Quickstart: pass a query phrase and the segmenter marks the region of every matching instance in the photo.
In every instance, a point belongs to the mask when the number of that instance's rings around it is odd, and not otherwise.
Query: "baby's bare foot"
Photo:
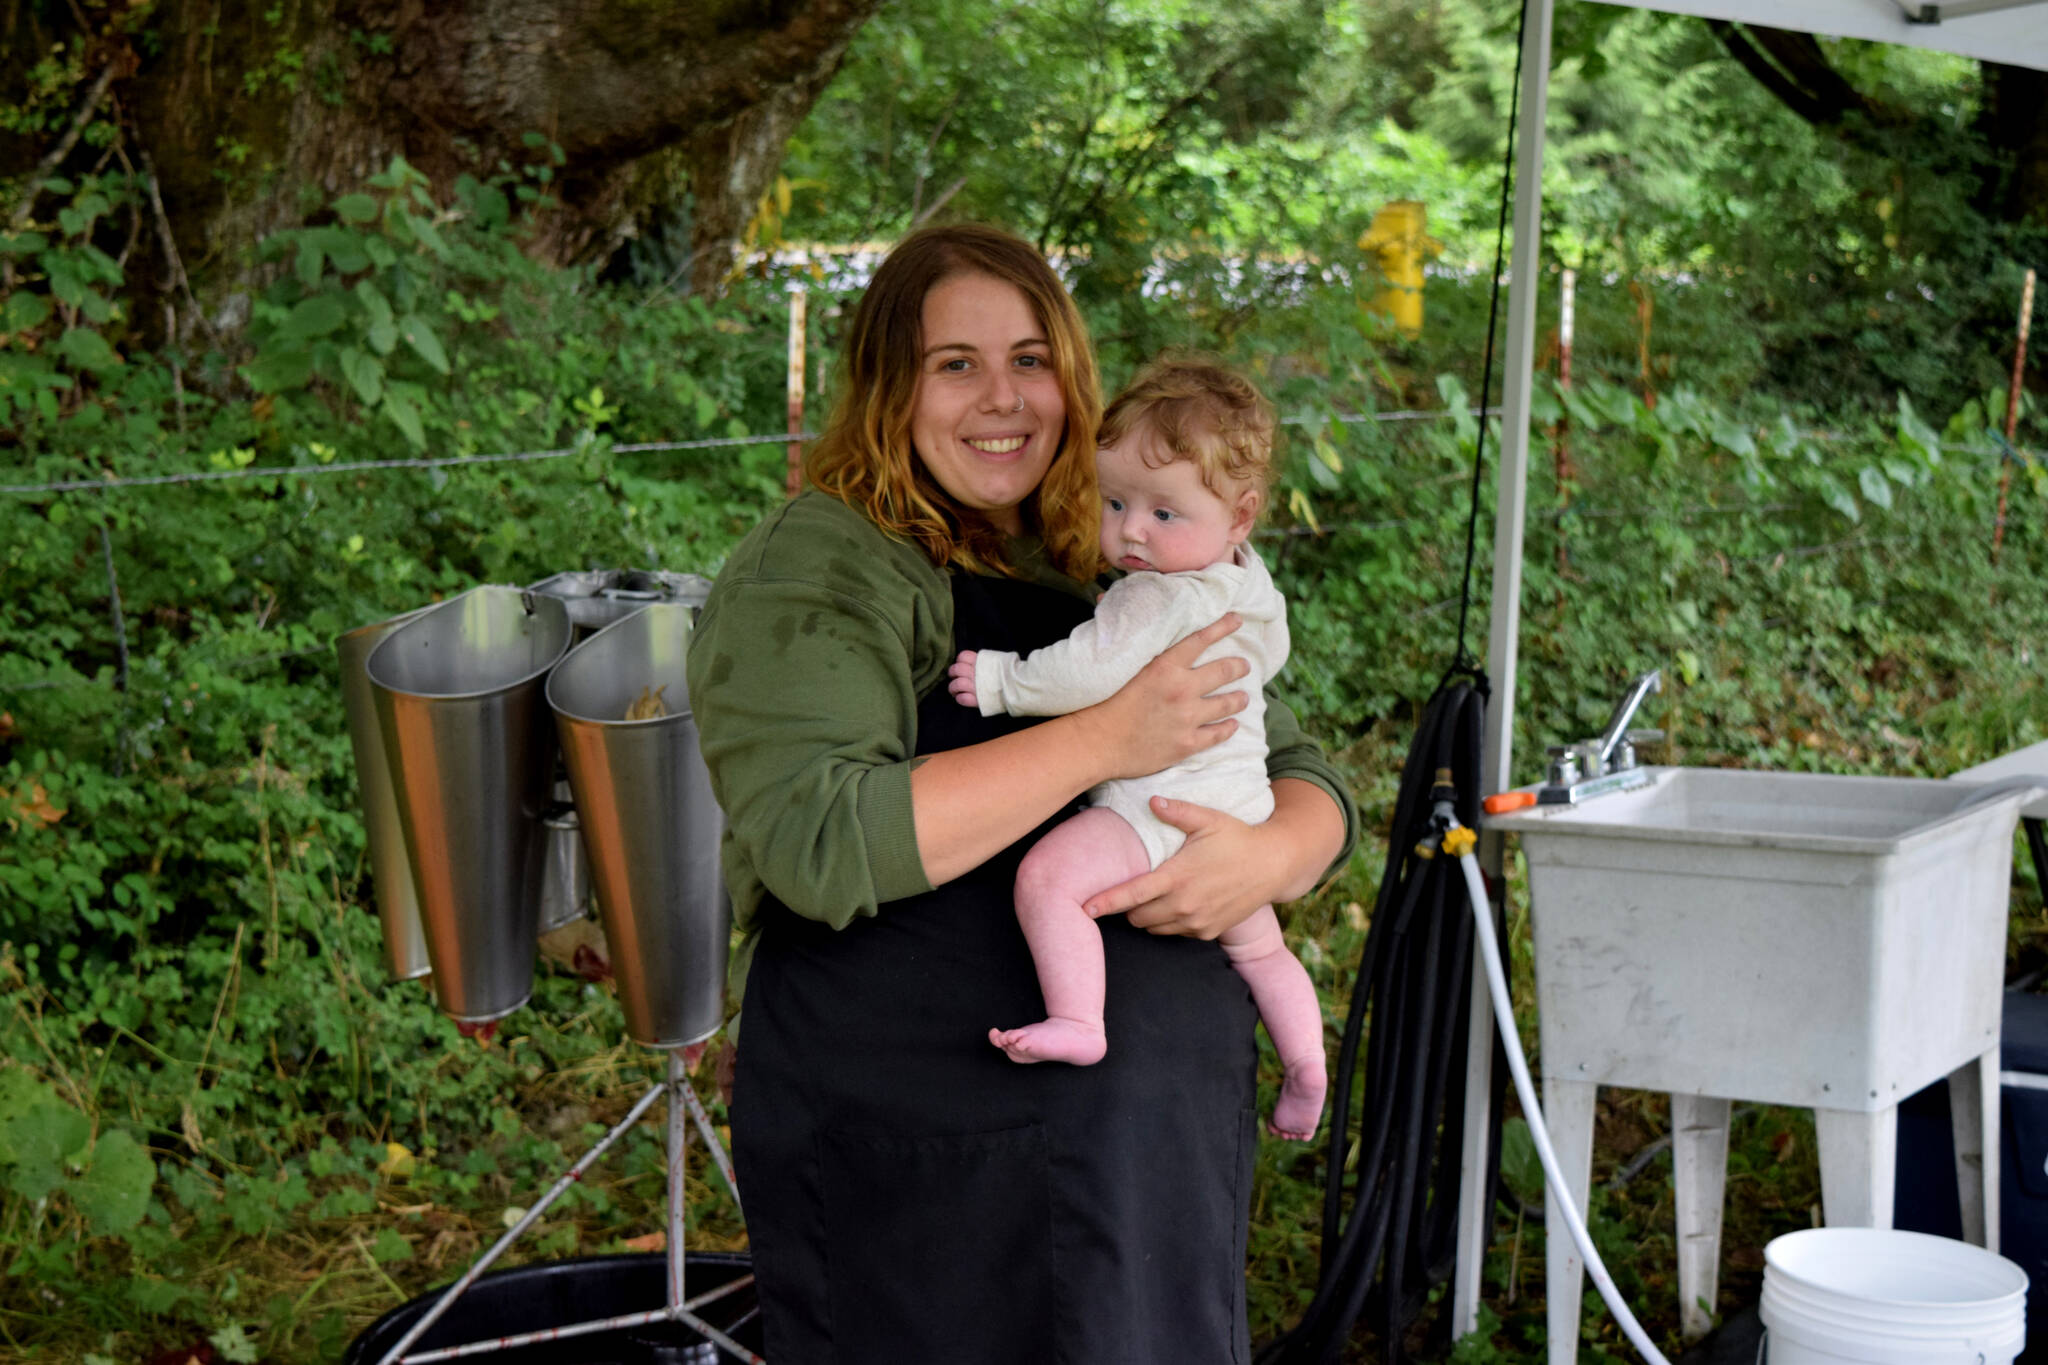
[[[1289,1064],[1268,1128],[1272,1135],[1283,1140],[1308,1141],[1314,1137],[1322,1111],[1327,1081],[1322,1058],[1318,1056]]]
[[[1084,1066],[1098,1063],[1106,1053],[1106,1035],[1102,1025],[1053,1016],[1039,1023],[1012,1030],[990,1029],[989,1040],[1013,1061],[1026,1064],[1047,1061],[1055,1061]]]

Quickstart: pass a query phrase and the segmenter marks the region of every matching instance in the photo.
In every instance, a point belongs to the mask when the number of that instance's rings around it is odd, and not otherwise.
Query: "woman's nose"
[[[993,412],[1012,412],[1020,409],[1019,392],[1013,379],[1007,371],[998,368],[992,372],[983,401],[987,410]]]

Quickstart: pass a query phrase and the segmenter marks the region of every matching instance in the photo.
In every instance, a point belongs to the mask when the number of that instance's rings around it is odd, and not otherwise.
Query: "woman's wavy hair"
[[[931,289],[956,274],[983,274],[1014,286],[1027,298],[1048,339],[1052,363],[1065,404],[1065,427],[1047,474],[1019,509],[1026,527],[1041,536],[1052,565],[1072,578],[1091,579],[1102,570],[1095,454],[1101,399],[1099,378],[1086,329],[1066,289],[1038,251],[1008,231],[981,224],[952,224],[921,229],[900,241],[878,268],[855,310],[843,347],[839,390],[824,431],[807,454],[805,470],[810,484],[864,513],[879,526],[919,546],[936,565],[1017,576],[1005,552],[1006,537],[979,511],[961,506],[942,489],[913,449],[911,430],[921,370],[923,304]]]

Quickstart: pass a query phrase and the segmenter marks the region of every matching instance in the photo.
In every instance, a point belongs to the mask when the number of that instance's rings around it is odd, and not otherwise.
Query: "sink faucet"
[[[1630,722],[1647,696],[1661,690],[1661,671],[1653,669],[1634,678],[1599,736],[1574,743],[1549,746],[1548,778],[1536,794],[1537,805],[1575,805],[1583,800],[1608,793],[1631,790],[1651,783],[1651,774],[1637,768],[1634,745],[1662,740],[1661,730],[1630,730]]]
[[[1661,670],[1652,669],[1634,678],[1622,700],[1618,703],[1597,742],[1597,747],[1590,756],[1590,776],[1599,776],[1610,771],[1616,749],[1624,743],[1630,722],[1647,695],[1661,691]]]

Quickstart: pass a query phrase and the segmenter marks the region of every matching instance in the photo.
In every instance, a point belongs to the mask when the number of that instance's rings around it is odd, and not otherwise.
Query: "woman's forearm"
[[[975,868],[1058,813],[1080,793],[1115,775],[1104,761],[1110,751],[1096,730],[1094,712],[1082,711],[962,749],[927,756],[911,773],[911,795],[918,848],[927,878],[940,886]]]
[[[1276,811],[1263,828],[1278,842],[1274,865],[1281,881],[1271,900],[1278,902],[1291,901],[1312,892],[1344,845],[1346,830],[1343,810],[1319,784],[1298,778],[1281,778],[1272,783]]]
[[[918,852],[928,881],[938,886],[969,871],[1030,832],[1087,789],[1112,778],[1140,776],[1162,770],[1226,739],[1236,730],[1234,715],[1250,701],[1247,692],[1233,687],[1250,669],[1245,659],[1226,657],[1195,665],[1202,651],[1242,623],[1231,613],[1167,649],[1107,701],[989,741],[927,757],[911,773],[911,799]]]

